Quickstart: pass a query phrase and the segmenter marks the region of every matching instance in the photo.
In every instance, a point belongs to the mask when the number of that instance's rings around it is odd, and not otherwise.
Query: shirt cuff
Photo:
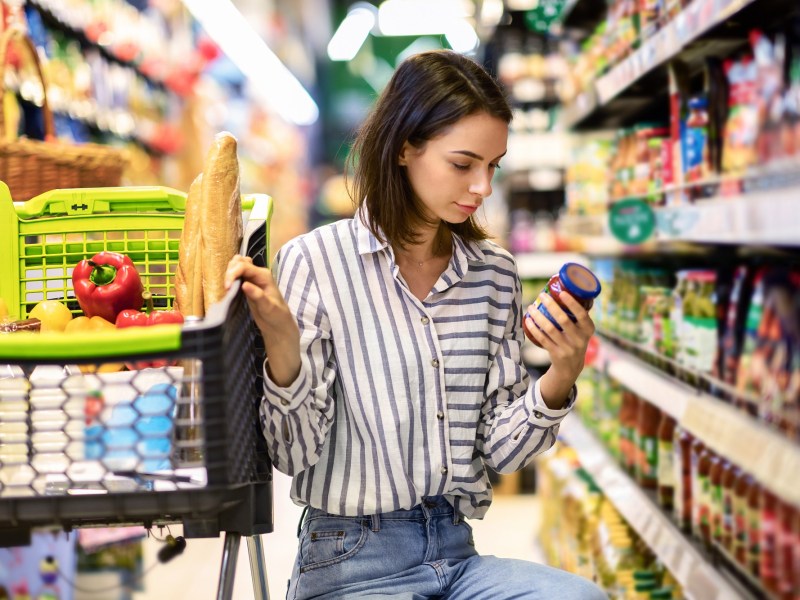
[[[526,396],[525,402],[525,406],[529,421],[547,427],[560,423],[571,410],[575,404],[577,396],[577,388],[574,384],[569,393],[568,399],[563,408],[559,409],[552,409],[547,406],[541,394],[540,387],[540,381],[538,378],[534,384],[533,391]]]
[[[267,367],[268,359],[264,359],[263,372],[265,399],[271,404],[283,412],[288,413],[297,408],[309,392],[305,390],[307,379],[305,371],[302,367],[299,373],[295,380],[285,387],[279,386],[271,380]]]

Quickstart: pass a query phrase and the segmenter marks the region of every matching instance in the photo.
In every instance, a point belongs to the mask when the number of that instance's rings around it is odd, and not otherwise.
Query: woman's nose
[[[491,180],[491,174],[486,173],[481,175],[480,175],[478,179],[473,181],[470,187],[470,193],[478,195],[482,198],[485,198],[491,195],[492,191]]]

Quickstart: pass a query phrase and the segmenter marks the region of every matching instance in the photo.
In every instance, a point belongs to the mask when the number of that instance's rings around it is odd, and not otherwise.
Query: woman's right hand
[[[266,268],[256,266],[250,257],[236,255],[231,259],[226,270],[224,283],[227,290],[236,279],[242,279],[242,289],[247,299],[252,316],[263,337],[268,360],[268,368],[271,379],[278,385],[284,387],[293,382],[300,371],[299,330],[296,320],[275,282],[270,270]]]

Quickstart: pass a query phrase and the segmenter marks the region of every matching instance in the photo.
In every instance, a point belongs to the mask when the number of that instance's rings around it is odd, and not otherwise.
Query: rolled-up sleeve
[[[332,350],[329,320],[302,242],[297,240],[283,247],[274,261],[273,273],[278,286],[297,321],[300,332],[301,369],[296,379],[286,387],[278,386],[270,379],[266,360],[264,366],[264,395],[260,409],[261,424],[275,468],[292,476],[317,463],[334,416],[334,402],[331,394],[336,372],[335,356]]]
[[[497,472],[506,473],[515,471],[525,466],[538,454],[550,448],[556,439],[560,423],[573,407],[576,399],[576,390],[574,386],[564,407],[560,409],[550,409],[545,403],[541,395],[538,379],[533,385],[522,360],[521,351],[523,341],[521,285],[518,276],[515,280],[514,300],[506,322],[505,334],[492,358],[486,378],[485,393],[477,435],[477,448],[485,463]]]

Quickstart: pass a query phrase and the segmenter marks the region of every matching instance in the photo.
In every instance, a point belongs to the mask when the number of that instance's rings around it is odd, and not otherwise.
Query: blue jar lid
[[[570,262],[563,265],[559,271],[559,277],[564,287],[570,294],[579,299],[586,300],[593,299],[598,296],[601,290],[601,286],[599,281],[592,271],[580,264]]]

